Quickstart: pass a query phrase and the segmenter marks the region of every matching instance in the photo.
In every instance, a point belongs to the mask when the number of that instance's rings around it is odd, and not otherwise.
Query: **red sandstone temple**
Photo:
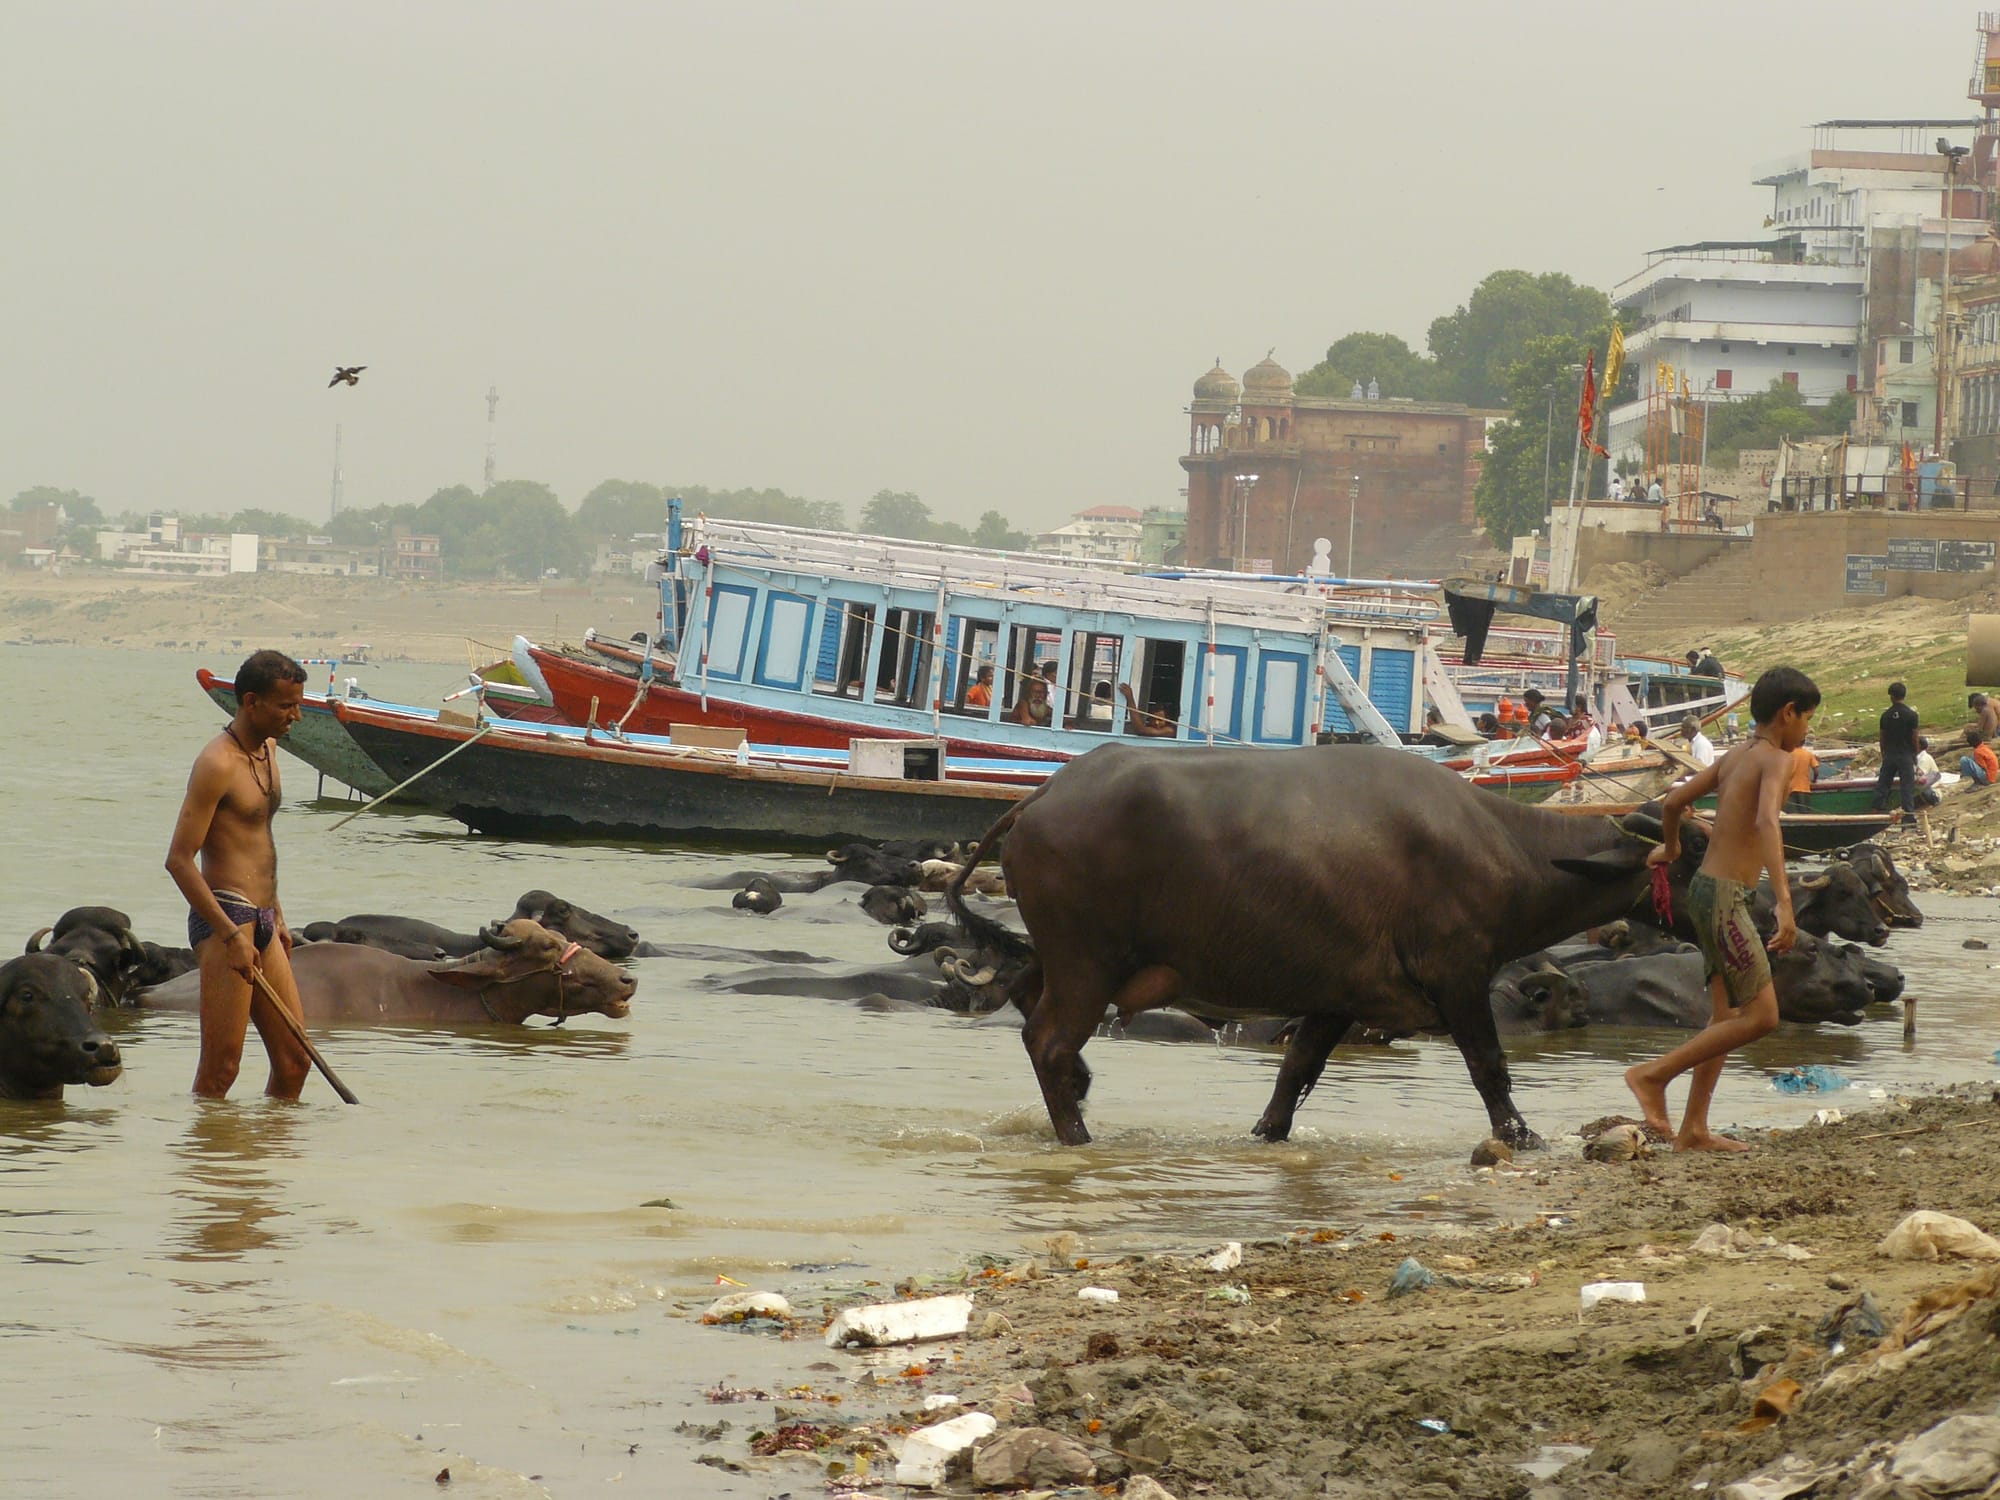
[[[1460,554],[1486,550],[1472,508],[1489,420],[1504,416],[1455,404],[1393,398],[1296,396],[1290,374],[1269,356],[1246,372],[1241,384],[1218,364],[1194,384],[1188,452],[1178,460],[1189,476],[1185,559],[1190,566],[1296,573],[1309,567],[1316,537],[1331,541],[1331,571],[1359,576],[1435,577],[1457,570]]]

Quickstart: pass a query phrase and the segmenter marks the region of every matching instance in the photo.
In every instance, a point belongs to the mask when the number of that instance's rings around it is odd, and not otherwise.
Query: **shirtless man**
[[[1688,902],[1711,992],[1712,1022],[1699,1034],[1656,1061],[1629,1068],[1624,1078],[1641,1106],[1646,1124],[1663,1135],[1672,1132],[1665,1091],[1674,1078],[1692,1069],[1689,1097],[1674,1149],[1744,1151],[1745,1144],[1709,1132],[1707,1111],[1727,1054],[1760,1038],[1778,1025],[1779,1013],[1767,953],[1751,919],[1750,900],[1762,873],[1769,872],[1776,902],[1777,931],[1768,946],[1771,952],[1787,953],[1798,936],[1786,873],[1780,814],[1794,770],[1794,754],[1804,742],[1821,694],[1809,678],[1795,669],[1780,666],[1762,674],[1751,693],[1754,736],[1669,792],[1663,802],[1663,841],[1648,857],[1648,865],[1669,865],[1679,857],[1679,828],[1684,812],[1700,797],[1716,791],[1718,801],[1702,866],[1691,882]]]
[[[274,741],[299,720],[306,673],[299,663],[277,651],[260,650],[247,659],[234,676],[239,708],[229,725],[202,750],[194,765],[165,864],[190,906],[189,939],[201,972],[200,1057],[193,1087],[197,1096],[226,1096],[238,1075],[248,1024],[254,1021],[272,1063],[265,1093],[277,1098],[298,1099],[310,1065],[309,1057],[253,980],[259,968],[296,1018],[304,1016],[289,961],[292,938],[278,902],[272,821],[282,798]]]

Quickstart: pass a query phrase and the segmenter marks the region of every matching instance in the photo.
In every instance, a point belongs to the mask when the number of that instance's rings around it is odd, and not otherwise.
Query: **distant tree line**
[[[590,570],[597,541],[663,532],[669,497],[682,498],[685,514],[836,530],[847,529],[846,513],[838,503],[808,500],[776,489],[712,490],[702,486],[666,486],[616,479],[597,484],[571,513],[548,485],[532,480],[503,480],[482,492],[463,485],[441,488],[419,504],[394,504],[344,510],[323,524],[283,512],[252,507],[229,514],[181,514],[183,532],[248,532],[289,540],[322,534],[343,545],[368,546],[388,540],[396,528],[437,537],[449,578],[539,578],[551,571],[577,577]],[[882,490],[864,506],[861,529],[895,537],[1005,548],[1023,547],[1032,539],[997,511],[987,511],[973,528],[934,518],[928,505],[913,493]],[[14,511],[61,503],[69,522],[68,539],[82,551],[91,551],[91,533],[107,523],[96,501],[76,491],[39,486],[22,491],[11,504]],[[118,522],[124,530],[145,530],[146,516],[128,511]]]

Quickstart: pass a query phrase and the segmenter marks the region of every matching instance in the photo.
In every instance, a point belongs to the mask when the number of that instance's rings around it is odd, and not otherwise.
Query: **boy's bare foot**
[[[1684,1132],[1675,1140],[1674,1151],[1712,1151],[1726,1153],[1740,1153],[1749,1151],[1753,1148],[1748,1144],[1725,1136],[1716,1136],[1704,1130],[1691,1134]]]
[[[1644,1078],[1642,1066],[1635,1065],[1627,1070],[1624,1076],[1625,1081],[1641,1108],[1643,1121],[1649,1132],[1665,1136],[1673,1134],[1667,1107],[1665,1088]]]

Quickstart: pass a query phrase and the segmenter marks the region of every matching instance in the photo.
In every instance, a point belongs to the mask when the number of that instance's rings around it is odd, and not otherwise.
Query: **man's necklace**
[[[272,794],[273,787],[269,757],[270,749],[268,742],[263,748],[262,759],[252,753],[235,734],[233,725],[225,725],[225,732],[249,760],[253,775],[253,782],[267,798]],[[260,763],[264,769],[260,774]]]

